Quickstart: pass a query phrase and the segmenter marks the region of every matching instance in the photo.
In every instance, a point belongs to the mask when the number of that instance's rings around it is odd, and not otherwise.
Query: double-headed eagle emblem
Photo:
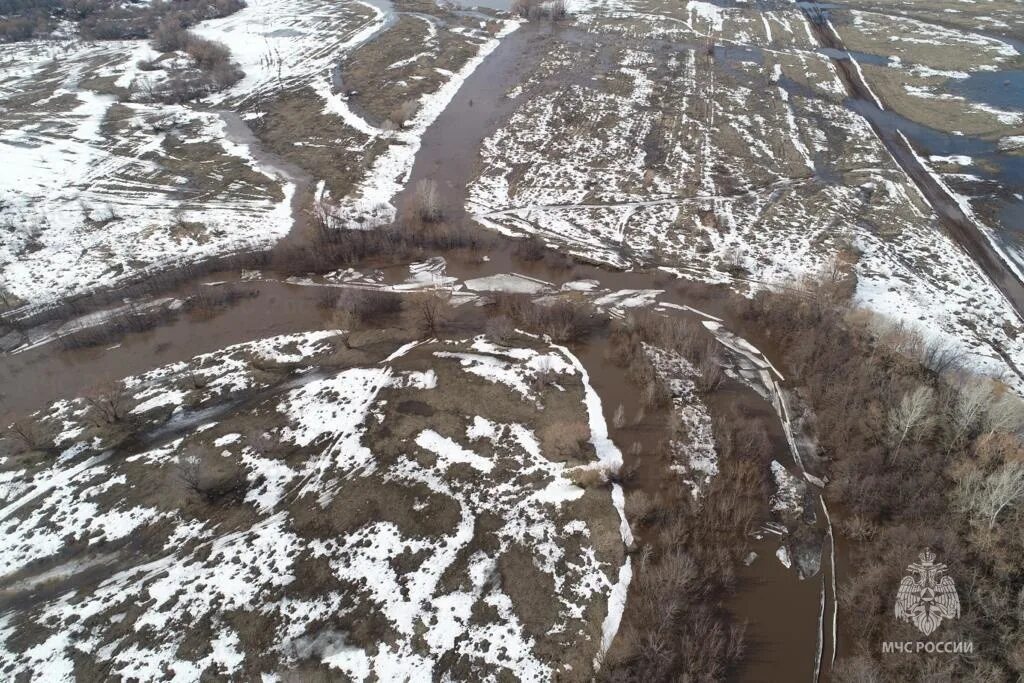
[[[925,549],[919,556],[920,562],[909,564],[908,569],[910,574],[902,579],[898,592],[895,607],[895,614],[898,619],[912,623],[926,636],[935,631],[944,619],[957,619],[960,615],[960,603],[952,577],[942,575],[947,571],[947,565],[940,563],[934,563],[935,555],[930,549]]]

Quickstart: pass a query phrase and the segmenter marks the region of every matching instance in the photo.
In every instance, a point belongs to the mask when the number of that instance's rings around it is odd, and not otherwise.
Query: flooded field
[[[820,450],[806,359],[758,321],[768,293],[802,311],[834,300],[880,338],[896,330],[1012,394],[1024,389],[1024,31],[1011,3],[995,1],[986,19],[920,3],[660,2],[570,3],[567,18],[536,8],[514,17],[503,0],[453,8],[409,1],[292,6],[261,0],[235,13],[197,23],[196,34],[226,43],[246,74],[236,85],[175,109],[213,147],[189,147],[187,216],[164,176],[183,152],[173,132],[131,125],[136,151],[113,150],[98,136],[117,112],[147,120],[149,103],[93,92],[90,78],[140,79],[144,43],[75,43],[65,65],[0,63],[23,83],[43,83],[40,103],[73,86],[81,112],[37,139],[126,184],[105,194],[90,180],[74,193],[47,198],[67,222],[32,234],[13,225],[0,243],[4,326],[0,333],[0,416],[5,416],[0,517],[13,522],[0,577],[0,669],[21,674],[225,676],[476,677],[587,680],[602,673],[662,681],[692,670],[709,680],[823,681],[847,677],[863,649],[840,594],[859,580],[847,551],[863,518],[830,502],[838,453]],[[20,106],[0,144],[21,146],[40,118],[5,85],[0,94]],[[0,212],[27,221],[5,198],[32,199],[0,175]],[[244,226],[192,223],[245,204]],[[204,259],[252,251],[251,267],[203,267]],[[75,253],[74,231],[120,242]],[[125,195],[142,161],[163,169]],[[140,212],[98,215],[115,194]],[[155,257],[132,249],[166,239],[176,245]],[[651,624],[665,616],[673,645],[660,644]],[[895,419],[875,404],[869,420]]]

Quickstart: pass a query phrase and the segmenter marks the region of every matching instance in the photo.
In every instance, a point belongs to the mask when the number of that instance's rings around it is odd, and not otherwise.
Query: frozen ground
[[[6,611],[0,629],[0,671],[62,681],[128,674],[142,680],[223,676],[248,680],[286,675],[397,679],[513,677],[520,680],[549,680],[557,673],[585,678],[617,627],[629,574],[620,499],[604,488],[583,490],[570,483],[569,469],[620,457],[608,440],[599,404],[578,361],[566,350],[524,338],[517,347],[500,347],[483,341],[407,343],[366,335],[343,342],[342,332],[317,332],[244,344],[127,379],[116,401],[112,392],[55,404],[38,416],[35,434],[43,451],[5,453],[0,517],[6,520],[0,600],[19,609]],[[589,424],[590,438],[574,455],[548,445],[563,423]],[[46,590],[29,597],[28,589],[45,583]]]
[[[831,60],[819,51],[810,27],[795,4],[765,11],[692,2],[679,6],[640,1],[589,6],[578,19],[582,28],[550,52],[521,89],[520,102],[509,122],[484,142],[480,174],[471,185],[466,207],[484,224],[509,233],[535,233],[585,258],[622,267],[656,265],[692,278],[728,283],[745,292],[824,272],[855,283],[857,301],[880,313],[901,321],[964,352],[972,365],[1024,388],[1024,378],[1005,358],[1024,358],[1024,326],[1003,297],[965,253],[945,235],[914,184],[895,163],[863,117],[844,107],[845,88]]]

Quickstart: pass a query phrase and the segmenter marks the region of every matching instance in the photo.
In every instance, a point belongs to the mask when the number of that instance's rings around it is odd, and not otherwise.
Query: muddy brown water
[[[255,338],[325,327],[329,323],[318,304],[322,288],[270,281],[254,282],[261,295],[244,300],[214,317],[195,318],[186,314],[171,323],[144,333],[130,335],[113,348],[60,351],[53,345],[0,359],[0,382],[5,387],[20,387],[20,391],[0,397],[5,408],[20,407],[22,412],[38,408],[56,398],[79,395],[92,386]],[[761,559],[750,567],[740,568],[738,593],[727,604],[739,622],[747,622],[751,656],[739,673],[739,680],[811,680],[817,643],[820,579],[799,580],[794,571],[787,571],[777,562],[769,540],[754,546]],[[574,279],[595,279],[608,289],[666,289],[661,299],[679,305],[689,305],[726,318],[733,329],[741,329],[742,322],[728,315],[728,297],[717,288],[694,285],[688,288],[655,273],[615,272],[580,264],[570,269],[555,269],[543,262],[522,262],[511,253],[511,247],[491,253],[490,261],[450,258],[448,272],[463,278],[515,271],[557,284]],[[572,348],[591,375],[591,382],[600,396],[606,421],[611,425],[614,412],[621,403],[631,421],[624,429],[613,429],[611,435],[628,461],[638,460],[629,452],[633,443],[639,443],[644,454],[655,453],[664,436],[665,412],[648,412],[640,423],[632,423],[640,404],[638,388],[623,370],[606,361],[607,340],[600,336],[590,343]],[[668,483],[663,463],[641,458],[636,485],[653,494]],[[789,462],[782,436],[775,449],[776,459]],[[761,401],[764,412],[772,409],[750,390],[748,400]],[[486,309],[475,309],[471,317],[486,315]]]
[[[259,296],[242,300],[212,317],[201,317],[185,314],[170,322],[143,333],[130,334],[114,346],[74,350],[62,350],[57,342],[16,354],[6,354],[0,357],[0,414],[22,414],[44,407],[54,400],[82,395],[97,386],[170,363],[187,360],[196,355],[214,351],[229,345],[277,334],[323,329],[328,322],[317,304],[320,289],[299,287],[263,280],[258,286]]]
[[[396,198],[395,204],[400,211],[408,211],[418,182],[429,177],[438,183],[447,220],[465,220],[464,202],[467,183],[477,176],[479,165],[479,151],[484,139],[509,118],[519,104],[516,99],[507,97],[507,93],[521,82],[543,53],[543,45],[564,30],[549,23],[527,23],[504,38],[501,43],[471,74],[442,113],[425,132],[405,189]]]
[[[312,202],[314,186],[313,177],[308,171],[270,151],[265,148],[242,117],[234,111],[224,110],[218,113],[225,124],[225,135],[230,141],[247,147],[250,155],[263,168],[279,176],[292,185],[291,209],[293,225],[287,236],[277,244],[278,248],[297,242],[309,241],[311,235],[308,214],[306,209]]]
[[[79,395],[100,384],[256,338],[323,328],[330,323],[318,305],[323,289],[267,279],[244,283],[260,293],[208,318],[185,315],[147,332],[131,334],[109,348],[63,351],[55,343],[0,358],[0,414],[21,414],[43,407],[54,400]],[[517,102],[504,96],[537,61],[543,42],[558,37],[560,27],[527,25],[506,38],[466,82],[448,107],[426,132],[407,187],[411,189],[420,178],[431,177],[439,181],[450,220],[470,222],[463,209],[466,186],[478,171],[479,143],[511,114]],[[748,622],[752,653],[738,676],[741,680],[807,680],[812,678],[817,644],[820,585],[814,578],[803,583],[778,563],[768,541],[759,561],[741,570],[739,591],[728,606],[738,620]],[[582,263],[560,269],[545,261],[523,261],[515,256],[513,242],[498,240],[487,261],[448,253],[448,274],[464,279],[514,271],[550,282],[556,287],[569,280],[592,279],[606,289],[666,289],[662,301],[691,306],[723,318],[730,327],[756,344],[775,361],[779,355],[732,313],[734,296],[722,287],[678,281],[657,272],[620,272]],[[574,349],[590,375],[610,425],[618,404],[634,414],[639,405],[639,388],[605,358],[606,340],[602,338]],[[611,434],[628,460],[632,443],[640,443],[644,453],[653,453],[663,436],[664,414],[652,412],[639,421]],[[652,491],[666,484],[661,463],[649,461],[639,469],[638,485]],[[205,281],[238,281],[240,273],[212,273]],[[400,208],[408,201],[409,189],[396,199]],[[234,133],[246,140],[246,131],[234,124]],[[788,462],[782,449],[777,459]]]
[[[767,534],[759,540],[750,538],[750,551],[757,554],[754,561],[737,569],[737,591],[728,601],[728,607],[738,622],[745,622],[747,653],[735,676],[737,680],[773,683],[780,681],[828,680],[831,645],[827,640],[820,644],[826,664],[822,666],[823,674],[815,680],[823,591],[826,587],[826,573],[820,572],[803,580],[797,573],[795,557],[792,569],[785,568],[775,554],[781,542],[777,536]],[[772,459],[781,463],[795,475],[800,471],[793,460],[783,428],[772,406],[751,388],[734,381],[730,381],[709,397],[708,406],[713,416],[734,416],[739,414],[762,425],[767,433]],[[818,506],[804,520],[824,535],[824,519]],[[822,561],[823,569],[828,570],[827,563]]]
[[[737,592],[727,598],[725,605],[737,623],[746,623],[747,653],[738,670],[733,673],[733,680],[766,682],[814,680],[824,575],[820,573],[802,581],[794,569],[787,570],[774,555],[780,542],[770,535],[762,540],[749,539],[747,547],[759,556],[755,563],[737,568]],[[667,410],[646,412],[640,422],[634,419],[641,405],[640,388],[629,376],[628,371],[607,361],[607,338],[600,337],[572,349],[589,373],[591,383],[602,400],[602,409],[612,438],[623,453],[625,465],[636,467],[636,477],[626,488],[637,488],[654,497],[674,480],[664,475],[669,463],[655,456],[666,436]],[[711,396],[708,407],[713,415],[725,416],[729,408],[738,406],[761,421],[768,430],[773,458],[793,469],[786,439],[772,407],[752,389],[730,381]],[[625,410],[627,424],[621,428],[613,427],[613,417],[620,404]],[[639,455],[632,450],[633,443],[641,446]]]

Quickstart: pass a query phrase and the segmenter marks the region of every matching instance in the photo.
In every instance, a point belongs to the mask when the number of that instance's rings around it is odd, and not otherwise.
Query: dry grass
[[[556,421],[543,428],[540,433],[540,438],[543,450],[547,457],[557,460],[574,460],[583,456],[590,436],[590,429],[586,423],[579,421]]]

